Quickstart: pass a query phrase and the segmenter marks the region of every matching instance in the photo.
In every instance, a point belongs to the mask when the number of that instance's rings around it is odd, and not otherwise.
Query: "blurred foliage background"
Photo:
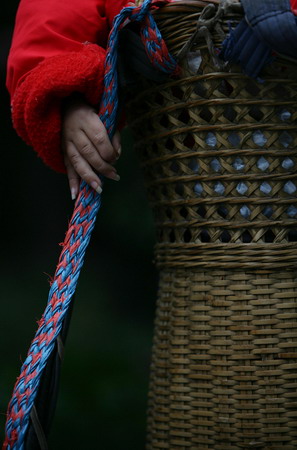
[[[86,449],[91,450],[139,450],[144,449],[146,410],[150,357],[157,282],[157,274],[153,264],[154,229],[150,210],[148,206],[138,161],[134,153],[131,137],[128,130],[123,130],[123,153],[117,167],[122,180],[118,183],[110,181],[105,182],[103,200],[79,282],[62,371],[59,400],[50,438],[50,450]],[[0,381],[0,440],[3,441],[6,409],[17,376],[46,304],[50,278],[54,273],[61,249],[59,243],[63,240],[73,208],[66,177],[55,173],[45,166],[32,150],[18,138],[12,127],[10,115],[9,97],[5,87],[6,60],[9,49],[18,1],[12,0],[2,4],[0,33],[1,37],[0,57],[1,71],[1,266],[1,279],[0,350],[1,358]]]

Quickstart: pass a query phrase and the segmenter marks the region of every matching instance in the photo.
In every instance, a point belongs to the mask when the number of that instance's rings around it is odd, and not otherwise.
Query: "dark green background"
[[[145,436],[145,419],[153,322],[157,284],[157,274],[152,263],[154,235],[151,213],[148,207],[140,170],[129,133],[126,129],[123,134],[123,154],[118,164],[118,171],[121,176],[120,183],[107,181],[104,188],[103,201],[78,285],[76,301],[65,353],[58,405],[50,439],[50,450],[97,450],[140,450],[144,448]],[[1,281],[0,349],[1,359],[0,382],[0,439],[2,443],[4,429],[6,408],[17,376],[46,304],[49,288],[49,279],[54,273],[60,252],[59,243],[63,240],[73,208],[69,193],[66,177],[55,173],[43,165],[39,158],[16,136],[11,124],[8,95],[4,87],[6,62],[18,2],[14,0],[1,5],[1,154]]]

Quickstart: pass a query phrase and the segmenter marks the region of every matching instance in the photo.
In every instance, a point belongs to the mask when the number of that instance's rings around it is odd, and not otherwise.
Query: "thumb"
[[[118,156],[119,157],[121,153],[121,136],[119,131],[117,130],[112,138],[111,142],[112,142],[113,147],[116,152]]]

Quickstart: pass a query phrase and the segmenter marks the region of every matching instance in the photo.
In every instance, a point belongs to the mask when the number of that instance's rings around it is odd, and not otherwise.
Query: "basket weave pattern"
[[[262,249],[268,251],[268,244],[277,244],[283,252],[287,251],[288,262],[283,259],[279,263],[296,265],[296,218],[297,214],[296,131],[296,111],[297,85],[296,78],[280,78],[275,74],[261,84],[238,73],[206,73],[207,67],[200,66],[203,75],[190,76],[161,86],[150,88],[141,93],[131,105],[139,111],[139,118],[133,121],[133,129],[137,135],[137,147],[141,156],[151,204],[155,214],[159,242],[173,248],[181,244],[204,244],[217,244],[228,243],[229,252],[233,244],[249,243],[265,244]],[[204,65],[209,62],[206,57],[202,52]],[[271,246],[271,252],[277,247]]]
[[[139,92],[130,103],[128,114],[142,164],[150,201],[155,217],[157,234],[156,259],[160,274],[149,400],[149,421],[148,449],[172,449],[176,448],[232,450],[254,448],[282,450],[297,449],[297,305],[296,298],[297,232],[296,228],[297,206],[297,137],[296,128],[297,80],[295,68],[280,60],[261,74],[266,82],[258,82],[247,77],[236,67],[219,70],[204,39],[199,39],[182,63],[182,77],[159,86],[142,79]],[[206,2],[192,1],[171,3],[155,15],[171,52],[177,54],[193,33]],[[220,23],[220,27],[211,30],[215,46],[219,46],[227,29],[228,15]],[[196,74],[191,67],[191,58],[196,58]]]
[[[287,449],[293,450],[297,447],[296,386],[296,304],[297,280],[290,271],[280,272],[276,280],[275,273],[231,271],[207,271],[179,269],[161,271],[160,288],[155,329],[151,387],[149,397],[149,449],[240,449],[244,448]]]

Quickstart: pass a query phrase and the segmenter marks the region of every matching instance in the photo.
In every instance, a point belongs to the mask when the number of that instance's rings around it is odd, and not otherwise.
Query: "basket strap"
[[[146,51],[142,40],[139,34],[133,29],[126,28],[121,31],[121,37],[118,68],[119,66],[119,82],[122,87],[135,86],[137,83],[137,74],[145,78],[160,83],[165,83],[168,79],[168,74],[164,73],[158,68],[154,67],[149,58]]]

